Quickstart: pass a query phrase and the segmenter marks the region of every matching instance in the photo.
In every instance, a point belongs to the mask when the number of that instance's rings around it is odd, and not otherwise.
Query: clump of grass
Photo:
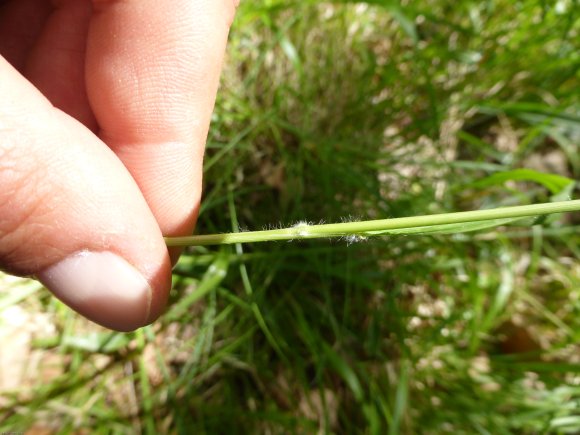
[[[0,295],[0,335],[5,340],[18,324],[26,335],[26,369],[18,389],[0,395],[0,430],[48,429],[70,433],[89,427],[101,432],[196,433],[502,433],[579,432],[580,238],[578,212],[524,220],[520,226],[448,235],[369,237],[366,243],[260,243],[188,247],[174,271],[174,285],[167,313],[157,323],[134,334],[116,334],[91,326],[30,281],[5,282],[10,291]],[[318,222],[338,222],[354,213],[357,221],[439,214],[461,210],[499,210],[518,204],[575,204],[580,173],[577,68],[578,9],[571,2],[501,1],[491,2],[422,0],[395,6],[386,2],[245,1],[241,2],[209,139],[205,171],[205,194],[198,225],[199,234],[238,232],[240,228],[269,228],[272,222],[307,223],[288,231],[310,233]]]

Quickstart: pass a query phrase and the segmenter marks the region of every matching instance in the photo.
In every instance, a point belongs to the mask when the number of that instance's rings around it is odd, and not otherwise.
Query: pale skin
[[[162,314],[171,283],[171,266],[180,252],[168,252],[162,236],[190,235],[194,227],[200,201],[203,152],[229,30],[235,11],[237,0],[0,0],[0,268],[16,275],[34,275],[44,282],[57,296],[86,317],[106,327],[126,331],[148,324]]]

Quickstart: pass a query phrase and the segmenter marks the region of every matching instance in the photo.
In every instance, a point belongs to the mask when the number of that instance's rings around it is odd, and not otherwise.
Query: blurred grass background
[[[365,241],[316,241],[189,249],[176,269],[168,314],[153,325],[131,334],[110,333],[79,318],[34,282],[0,275],[0,431],[18,430],[33,433],[421,433],[425,434],[580,433],[580,217],[571,213],[486,232],[442,236],[394,237]],[[406,216],[558,200],[578,196],[580,123],[580,11],[575,0],[473,1],[339,1],[243,0],[233,29],[206,154],[204,197],[197,232],[206,233],[268,228],[300,222],[324,222]]]

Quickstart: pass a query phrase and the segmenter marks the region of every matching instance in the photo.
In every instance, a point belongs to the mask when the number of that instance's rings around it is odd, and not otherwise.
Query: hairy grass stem
[[[363,237],[393,234],[453,233],[477,230],[507,223],[517,219],[550,214],[576,211],[580,211],[580,199],[560,202],[496,208],[492,209],[398,218],[329,224],[311,225],[301,222],[291,227],[281,229],[218,234],[200,235],[185,237],[165,237],[168,246],[201,246],[306,239],[343,237],[356,236]]]

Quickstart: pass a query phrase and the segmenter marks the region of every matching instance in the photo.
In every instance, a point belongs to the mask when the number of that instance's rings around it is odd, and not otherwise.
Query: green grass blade
[[[329,362],[330,366],[338,373],[350,390],[351,390],[356,401],[361,402],[364,397],[364,391],[357,375],[353,369],[350,366],[336,351],[326,344],[324,344],[324,353]]]
[[[196,246],[289,240],[340,237],[357,236],[361,237],[389,234],[398,229],[398,234],[417,234],[418,228],[429,234],[471,231],[470,224],[480,224],[484,221],[497,221],[494,226],[519,218],[566,212],[580,211],[580,199],[553,203],[547,203],[473,211],[411,217],[320,225],[310,225],[306,223],[300,223],[292,227],[283,229],[222,234],[203,235],[186,237],[169,238],[165,239],[168,246]],[[463,224],[463,227],[449,227],[456,224]],[[443,228],[435,228],[435,226],[443,226]]]
[[[166,314],[166,318],[171,321],[172,320],[179,319],[189,308],[193,304],[210,292],[216,289],[225,277],[227,273],[227,269],[229,264],[226,253],[218,256],[214,262],[209,267],[196,289],[190,294],[180,300],[180,302],[171,307],[170,311]]]
[[[396,391],[393,415],[393,421],[389,429],[389,434],[394,435],[400,433],[401,423],[404,417],[405,411],[407,407],[409,392],[409,365],[407,361],[404,361],[401,367],[400,374]]]
[[[144,426],[144,434],[154,434],[157,432],[153,413],[154,409],[152,387],[149,380],[146,357],[143,351],[144,351],[147,341],[143,328],[137,332],[137,341],[141,354],[139,358],[138,369],[138,381],[140,388],[143,410],[143,414],[142,418]]]
[[[472,184],[470,187],[478,188],[482,188],[505,183],[507,181],[532,181],[542,185],[548,189],[553,195],[557,194],[568,187],[570,184],[574,183],[574,180],[560,175],[539,172],[531,169],[522,168],[494,174]]]
[[[508,218],[506,219],[498,219],[482,221],[461,223],[436,225],[412,228],[408,228],[379,231],[370,231],[365,233],[365,236],[396,235],[423,235],[446,234],[451,234],[478,231],[512,223],[521,219],[522,218]]]
[[[10,287],[12,291],[0,294],[0,311],[5,309],[22,301],[31,296],[42,289],[44,287],[39,282],[31,280],[20,280],[17,284]],[[0,274],[0,282],[7,287],[7,283],[2,282],[3,274]]]

